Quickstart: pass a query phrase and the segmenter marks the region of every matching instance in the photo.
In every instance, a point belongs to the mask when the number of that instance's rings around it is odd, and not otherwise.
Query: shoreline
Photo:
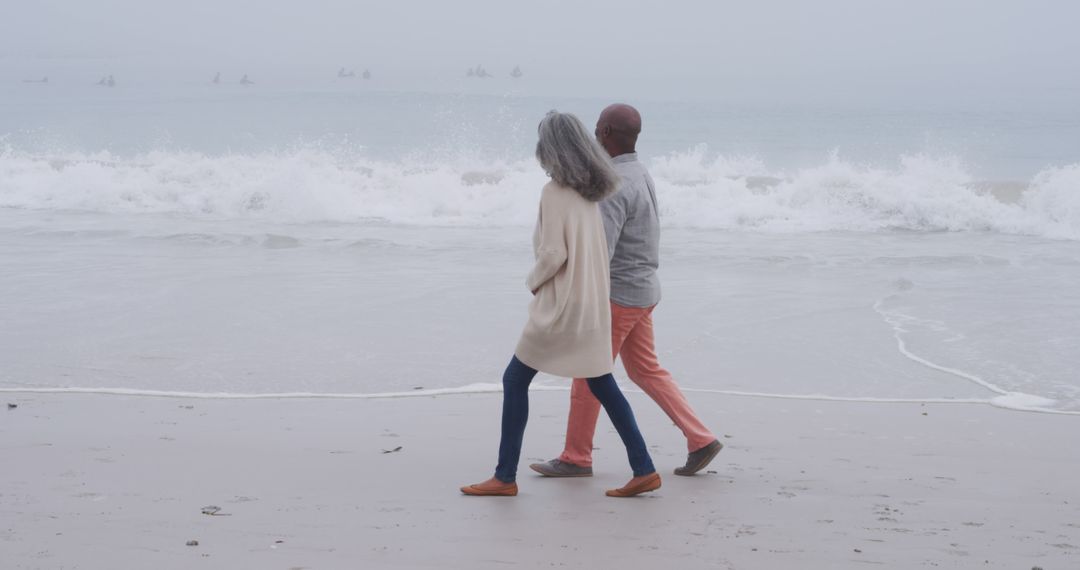
[[[55,395],[65,394],[206,400],[369,400],[498,394],[502,392],[501,386],[493,383],[475,383],[463,386],[446,388],[418,388],[408,391],[361,393],[284,392],[274,393],[189,392],[120,388],[50,387],[26,388],[0,387],[0,394]],[[1061,410],[1006,402],[1046,401],[1041,397],[1019,392],[1002,391],[998,396],[989,398],[893,398],[836,396],[821,394],[783,394],[683,387],[682,391],[689,394],[708,394],[731,397],[873,404],[930,404],[953,405],[983,405],[1009,411],[1042,414],[1080,416],[1080,410]],[[530,392],[570,392],[569,386],[535,384],[530,387]],[[644,394],[640,389],[627,387],[628,381],[619,385],[624,393]]]
[[[537,478],[526,465],[557,453],[565,426],[566,395],[562,389],[535,391],[518,480],[522,493],[514,499],[462,497],[456,487],[489,477],[497,447],[499,396],[492,393],[371,399],[181,399],[79,394],[5,394],[17,407],[0,415],[0,449],[6,460],[0,475],[0,549],[15,568],[226,568],[249,567],[317,568],[365,565],[380,568],[601,566],[639,568],[676,563],[693,568],[844,568],[879,563],[890,567],[1017,568],[1067,568],[1080,561],[1080,501],[1074,501],[1070,473],[1080,472],[1080,455],[1074,452],[1075,419],[1049,414],[1014,414],[989,406],[849,402],[741,397],[694,392],[689,400],[726,446],[706,472],[686,479],[670,473],[685,457],[685,440],[647,397],[631,392],[630,399],[663,480],[663,489],[639,499],[610,499],[602,494],[630,476],[624,452],[606,417],[597,428],[595,477],[572,481]],[[217,506],[225,516],[203,515],[205,506]]]

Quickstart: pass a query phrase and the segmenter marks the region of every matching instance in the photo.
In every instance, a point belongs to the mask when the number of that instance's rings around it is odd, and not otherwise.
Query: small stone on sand
[[[196,540],[190,540],[186,542],[186,545],[190,547],[199,545],[199,542]]]

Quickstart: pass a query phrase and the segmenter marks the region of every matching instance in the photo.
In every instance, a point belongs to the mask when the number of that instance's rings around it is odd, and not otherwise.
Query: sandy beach
[[[4,393],[9,406],[0,416],[0,560],[10,569],[65,568],[551,568],[864,568],[1076,568],[1080,563],[1080,503],[1073,480],[1080,467],[1074,417],[1004,410],[981,404],[882,404],[739,397],[698,393],[690,396],[708,423],[724,434],[725,449],[705,474],[686,479],[669,474],[685,457],[684,439],[648,399],[637,393],[630,396],[665,484],[659,492],[637,499],[610,499],[602,493],[629,477],[624,454],[608,421],[602,418],[596,444],[596,477],[576,480],[544,480],[527,469],[527,462],[551,457],[561,446],[567,393],[537,390],[534,394],[517,498],[472,498],[459,495],[457,486],[489,477],[496,457],[499,394],[446,395],[375,399],[280,399],[238,400],[73,394]]]

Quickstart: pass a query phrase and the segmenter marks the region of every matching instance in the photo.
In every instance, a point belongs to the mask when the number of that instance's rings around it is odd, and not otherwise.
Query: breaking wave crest
[[[215,156],[193,152],[159,151],[120,157],[106,152],[42,155],[9,148],[0,150],[0,207],[39,210],[72,210],[127,214],[164,213],[211,219],[247,219],[289,222],[381,220],[393,223],[432,225],[526,225],[535,219],[537,194],[546,177],[533,160],[485,161],[480,159],[428,162],[419,159],[379,160],[355,152],[308,148],[279,152]],[[712,156],[704,146],[650,160],[665,226],[784,232],[821,231],[984,231],[1080,241],[1080,163],[1047,169],[1025,182],[990,182],[975,180],[958,160],[924,155],[902,156],[890,167],[855,164],[834,154],[820,165],[790,172],[773,172],[753,157]]]

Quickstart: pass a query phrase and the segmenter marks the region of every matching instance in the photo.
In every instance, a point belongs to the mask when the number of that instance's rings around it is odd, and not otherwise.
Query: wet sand
[[[685,459],[685,440],[650,401],[638,393],[630,396],[665,483],[659,492],[637,499],[610,499],[602,493],[630,477],[625,455],[607,419],[600,419],[594,479],[555,480],[536,477],[526,464],[558,452],[565,424],[566,392],[535,392],[516,498],[461,497],[456,487],[489,477],[495,462],[499,405],[497,393],[366,400],[229,400],[16,393],[0,395],[18,408],[0,410],[0,555],[4,568],[501,568],[505,567],[682,568],[1033,568],[1080,568],[1080,499],[1073,480],[1080,471],[1076,417],[1016,412],[975,404],[889,404],[784,400],[691,393],[691,401],[727,445],[706,473],[687,479],[670,474]]]

